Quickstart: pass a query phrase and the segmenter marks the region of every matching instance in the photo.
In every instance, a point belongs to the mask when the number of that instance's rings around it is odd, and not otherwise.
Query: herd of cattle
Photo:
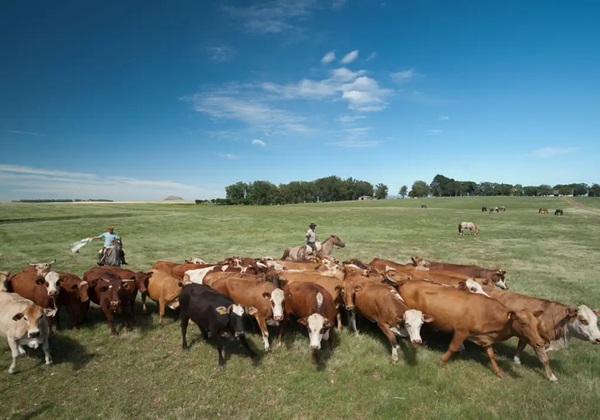
[[[13,358],[8,372],[15,372],[17,356],[25,353],[24,346],[44,348],[46,364],[52,363],[48,339],[54,325],[60,329],[60,313],[63,306],[75,330],[81,325],[92,302],[102,309],[113,335],[118,334],[113,315],[118,313],[127,328],[131,328],[137,294],[141,293],[142,309],[145,314],[147,297],[157,302],[161,325],[167,307],[180,310],[182,348],[187,349],[186,333],[190,318],[198,326],[204,339],[216,343],[220,366],[224,367],[222,335],[227,332],[237,336],[252,358],[257,355],[247,343],[244,318],[249,316],[255,319],[261,332],[265,351],[270,349],[268,325],[278,326],[277,346],[281,346],[286,323],[293,319],[307,329],[312,356],[317,362],[323,339],[331,344],[333,333],[341,329],[344,312],[350,329],[358,334],[356,320],[357,314],[376,324],[390,341],[392,361],[398,361],[399,337],[407,338],[415,349],[422,344],[421,327],[426,323],[434,330],[453,334],[450,345],[439,361],[442,365],[469,340],[486,349],[493,371],[500,376],[504,375],[495,360],[492,344],[515,336],[519,339],[514,361],[520,364],[520,354],[528,344],[533,347],[550,381],[557,380],[549,365],[547,352],[564,348],[572,337],[595,344],[600,343],[597,316],[600,312],[583,305],[577,307],[508,291],[509,287],[503,270],[429,261],[414,256],[408,264],[376,258],[367,264],[355,259],[342,263],[330,257],[308,261],[277,260],[267,257],[261,259],[232,257],[213,264],[194,258],[182,263],[159,261],[149,270],[137,272],[119,267],[95,267],[85,272],[81,278],[73,273],[52,271],[52,262],[31,264],[12,276],[6,272],[0,272],[0,333],[7,337]]]

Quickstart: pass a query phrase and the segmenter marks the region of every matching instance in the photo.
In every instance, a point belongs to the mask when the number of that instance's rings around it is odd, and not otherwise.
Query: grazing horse
[[[423,208],[427,208],[428,207],[424,204],[420,204],[422,205],[419,207]]]
[[[471,222],[460,222],[458,226],[458,232],[461,236],[464,235],[464,230],[470,230],[470,234],[475,231],[475,235],[479,235],[480,231],[478,227],[475,223]]]
[[[498,209],[501,211],[505,212],[506,211],[506,207],[504,206],[502,206]]]
[[[538,212],[539,213],[549,214],[548,213],[548,209],[546,208],[540,208]]]
[[[120,267],[122,260],[122,242],[120,238],[115,238],[112,243],[112,246],[106,249],[104,258],[97,265],[115,266]]]
[[[481,211],[483,212],[487,212],[488,210],[487,206],[482,206]]]
[[[499,213],[499,209],[496,205],[495,207],[491,207],[489,208],[489,212],[492,213],[494,212]]]
[[[554,213],[554,215],[561,215],[562,217],[563,213],[563,210],[561,209],[556,209]]]
[[[312,258],[318,257],[321,258],[326,257],[331,255],[334,245],[344,249],[345,243],[336,235],[331,235],[323,242],[316,241],[317,251],[317,255],[307,253],[307,249],[311,249],[306,245],[302,245],[294,247],[286,248],[281,259],[286,259],[296,261],[308,261]]]

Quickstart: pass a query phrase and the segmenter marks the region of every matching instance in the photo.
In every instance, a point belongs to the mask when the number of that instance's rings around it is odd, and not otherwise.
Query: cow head
[[[219,315],[228,316],[228,325],[230,329],[234,332],[235,337],[245,336],[244,324],[243,317],[246,312],[250,315],[254,315],[257,311],[257,309],[253,307],[247,308],[241,305],[237,304],[233,304],[227,307],[221,305],[215,309]]]
[[[507,290],[509,289],[508,281],[505,278],[506,271],[502,270],[495,270],[492,274],[490,279],[496,287],[499,287],[500,289]]]
[[[47,290],[48,296],[57,296],[60,290],[59,286],[62,279],[58,273],[53,271],[50,271],[42,278],[37,279],[36,282],[39,285],[45,285]]]
[[[40,337],[41,333],[40,328],[40,323],[44,321],[44,314],[43,309],[39,306],[32,303],[26,308],[22,311],[14,315],[12,319],[16,322],[26,323],[27,327],[27,338],[33,338]]]
[[[152,276],[152,272],[139,272],[135,273],[135,282],[137,289],[141,292],[139,293],[143,293],[147,291],[147,287],[149,280]]]
[[[508,312],[508,318],[512,320],[512,326],[518,336],[526,339],[532,347],[537,348],[543,347],[545,343],[544,339],[539,334],[539,320],[536,318],[541,315],[543,311],[532,312],[528,310],[522,310],[518,311],[512,311]]]
[[[89,291],[89,285],[87,281],[81,281],[78,285],[74,285],[76,288],[78,292],[78,296],[81,302],[87,302],[89,299],[89,294],[88,289]]]
[[[584,304],[576,308],[568,308],[568,315],[570,319],[568,326],[570,331],[574,334],[574,336],[583,341],[587,341],[596,344],[600,344],[600,331],[597,325],[598,320],[597,315],[600,315],[600,310],[594,311]]]
[[[123,282],[119,279],[112,279],[100,278],[96,286],[98,292],[98,298],[100,302],[108,300],[109,304],[109,308],[112,312],[121,313],[121,302],[119,297],[119,293],[123,286]]]
[[[403,272],[391,269],[386,271],[384,281],[393,286],[398,286],[402,284],[407,281],[412,280],[412,276]]]
[[[420,334],[421,328],[424,323],[428,323],[434,320],[431,316],[423,314],[420,310],[409,309],[404,312],[401,323],[402,327],[406,330],[408,336],[412,344],[413,348],[417,348],[422,344],[422,340]]]
[[[459,282],[459,289],[463,289],[475,294],[481,294],[485,296],[490,297],[483,289],[482,285],[473,279],[468,279],[462,282]]]
[[[276,288],[271,293],[265,292],[263,293],[263,297],[269,300],[271,305],[274,321],[282,321],[284,316],[283,306],[284,298],[284,293],[282,289]]]
[[[199,258],[195,257],[188,259],[185,260],[186,263],[191,264],[208,264],[203,260]]]
[[[426,260],[417,256],[412,256],[411,259],[413,263],[413,264],[416,268],[425,270],[429,270],[430,266],[430,263]]]
[[[52,260],[51,262],[47,263],[29,263],[29,267],[31,267],[36,271],[38,276],[42,277],[50,271],[52,264],[54,264],[56,260]]]
[[[330,331],[328,330],[332,327],[333,323],[321,315],[317,313],[313,313],[312,315],[299,319],[298,322],[303,325],[307,328],[309,337],[310,345],[311,349],[315,350],[319,350],[321,347],[321,342],[323,338],[328,339]]]
[[[345,306],[348,311],[354,311],[354,298],[356,293],[362,290],[362,286],[354,284],[354,282],[350,281],[344,281],[341,286],[336,286],[336,290],[339,290],[343,300]]]

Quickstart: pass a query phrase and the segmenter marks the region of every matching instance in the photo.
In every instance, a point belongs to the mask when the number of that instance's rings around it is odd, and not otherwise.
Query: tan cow
[[[492,344],[500,341],[504,341],[513,336],[517,336],[525,339],[536,348],[544,346],[544,340],[539,336],[537,318],[529,311],[511,311],[499,302],[484,296],[434,284],[426,281],[406,281],[399,284],[398,291],[409,308],[418,309],[434,318],[431,325],[436,329],[454,334],[448,349],[440,359],[440,364],[444,365],[454,352],[458,352],[465,339],[485,348],[494,372],[500,377],[504,375],[495,360]]]
[[[474,265],[466,265],[429,261],[419,257],[410,257],[416,267],[432,271],[437,271],[442,270],[447,271],[451,271],[464,274],[474,278],[485,278],[498,287],[502,289],[508,290],[509,288],[507,280],[505,278],[506,271],[497,269],[486,269],[482,267]]]
[[[600,344],[600,331],[597,325],[597,315],[600,315],[600,310],[593,310],[583,304],[578,307],[571,307],[552,301],[501,290],[493,290],[488,292],[492,298],[496,299],[512,310],[528,310],[541,313],[538,317],[539,322],[538,327],[539,334],[546,342],[544,348],[536,351],[544,367],[548,379],[553,382],[558,380],[549,366],[549,360],[546,354],[547,351],[559,350],[567,347],[570,339],[574,337],[584,341],[596,344]],[[520,338],[514,360],[516,364],[520,364],[520,356],[523,350],[528,344],[526,340]]]
[[[44,313],[44,309],[34,303],[30,300],[26,299],[15,293],[0,292],[0,334],[7,339],[12,355],[12,362],[9,368],[9,373],[14,373],[16,370],[16,360],[19,355],[26,354],[23,346],[27,346],[31,348],[37,348],[41,345],[45,355],[45,362],[49,365],[53,364],[50,352],[48,339],[49,333],[49,328],[47,320]]]
[[[142,309],[144,313],[147,313],[146,301],[147,296],[154,301],[158,303],[159,317],[159,324],[162,325],[165,312],[165,306],[175,310],[179,307],[179,298],[183,285],[187,284],[185,280],[181,280],[161,270],[156,269],[152,269],[148,271],[150,275],[147,288],[147,293],[142,294]]]

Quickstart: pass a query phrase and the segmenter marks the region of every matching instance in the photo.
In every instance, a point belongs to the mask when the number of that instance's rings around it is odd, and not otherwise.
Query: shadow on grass
[[[90,354],[80,342],[64,335],[58,334],[50,338],[50,350],[54,364],[72,364],[73,370],[78,371],[85,367],[95,356],[94,352]]]
[[[43,415],[47,411],[53,407],[53,404],[47,402],[40,405],[41,406],[30,408],[32,409],[26,410],[24,413],[14,414],[7,418],[13,420],[27,420],[36,418]]]

